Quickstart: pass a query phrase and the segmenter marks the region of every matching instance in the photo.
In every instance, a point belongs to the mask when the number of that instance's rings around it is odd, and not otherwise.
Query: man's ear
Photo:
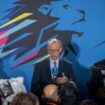
[[[62,52],[62,48],[60,48],[60,52]]]

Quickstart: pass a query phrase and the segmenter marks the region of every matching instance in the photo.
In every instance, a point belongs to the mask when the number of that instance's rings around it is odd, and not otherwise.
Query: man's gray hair
[[[48,46],[54,42],[60,43],[59,44],[62,49],[62,44],[60,40],[58,39],[51,39],[50,41],[49,39]]]

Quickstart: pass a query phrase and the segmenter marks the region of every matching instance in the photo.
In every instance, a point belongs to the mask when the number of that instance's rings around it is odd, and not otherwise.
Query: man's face
[[[48,48],[48,52],[52,60],[57,60],[59,58],[60,54],[60,53],[62,50],[62,49],[58,42],[55,42],[51,43],[49,46],[48,44],[47,50]]]

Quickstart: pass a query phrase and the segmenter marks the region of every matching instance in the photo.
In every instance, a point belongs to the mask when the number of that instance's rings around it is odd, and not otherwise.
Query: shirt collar
[[[54,62],[56,62],[56,65],[58,69],[59,63],[59,58],[56,60],[52,60],[50,57],[50,66],[51,68],[54,67]]]

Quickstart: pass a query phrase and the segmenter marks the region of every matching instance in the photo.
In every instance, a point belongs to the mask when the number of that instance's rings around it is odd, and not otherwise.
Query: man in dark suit
[[[49,55],[50,55],[49,58],[43,61],[36,64],[35,69],[33,75],[31,86],[31,92],[38,96],[39,98],[39,100],[42,96],[42,92],[44,87],[49,84],[54,84],[52,83],[56,84],[61,85],[65,83],[70,80],[71,80],[75,81],[75,77],[73,72],[71,63],[70,63],[67,61],[63,59],[60,59],[60,54],[62,50],[62,45],[60,40],[56,39],[53,39],[49,41],[47,48]]]

